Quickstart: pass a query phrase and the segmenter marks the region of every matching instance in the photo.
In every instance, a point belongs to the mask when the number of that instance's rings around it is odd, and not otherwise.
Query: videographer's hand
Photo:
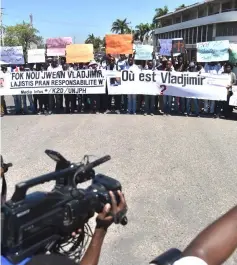
[[[99,213],[96,220],[97,222],[97,228],[104,228],[105,230],[113,223],[114,223],[118,224],[120,220],[120,216],[125,214],[127,210],[127,206],[124,195],[123,194],[121,191],[117,191],[118,195],[119,195],[120,201],[119,205],[117,205],[116,199],[114,193],[110,191],[109,193],[111,198],[111,206],[110,204],[106,204],[103,210],[100,214]]]

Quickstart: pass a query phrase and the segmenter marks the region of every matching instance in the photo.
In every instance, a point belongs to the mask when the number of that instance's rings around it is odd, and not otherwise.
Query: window
[[[175,17],[175,23],[181,23],[181,17],[179,16],[177,17]]]
[[[186,43],[190,44],[193,44],[192,41],[193,32],[194,28],[189,28],[188,31],[188,42]]]
[[[226,3],[222,3],[222,12],[227,12],[231,10],[232,8],[231,3],[232,5],[231,1],[230,1]]]
[[[202,42],[202,27],[200,27],[202,26],[198,27],[198,35],[197,40],[198,44],[200,42]]]
[[[184,40],[186,44],[189,44],[189,29],[190,31],[189,27],[187,30],[186,28],[185,36]]]
[[[185,39],[185,30],[183,28],[182,33],[182,38]]]
[[[217,24],[216,29],[216,35],[217,37],[224,36],[236,36],[237,34],[237,22],[230,22],[226,23],[221,23]]]
[[[213,4],[209,4],[208,11],[208,15],[212,15],[217,14],[220,12],[220,7],[219,3],[211,3]]]
[[[196,44],[197,40],[197,27],[194,27],[192,33],[192,37],[191,44]]]
[[[206,42],[207,41],[206,38],[207,30],[207,26],[205,26],[207,25],[203,26],[202,33],[202,42]]]
[[[200,18],[206,16],[206,12],[207,10],[205,4],[204,6],[200,6],[198,9],[198,18]]]
[[[184,12],[183,15],[183,20],[182,21],[184,22],[190,20],[190,13],[186,12]]]
[[[176,30],[175,32],[174,30],[174,38],[177,38],[177,34],[178,35]]]
[[[208,24],[207,31],[208,31],[207,34],[207,41],[212,41],[213,39],[213,26],[211,23],[209,26]]]

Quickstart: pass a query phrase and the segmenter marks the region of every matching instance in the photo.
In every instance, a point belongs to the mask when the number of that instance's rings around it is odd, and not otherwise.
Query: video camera
[[[1,243],[2,249],[2,255],[14,264],[18,263],[26,258],[37,254],[49,252],[69,255],[79,248],[84,248],[85,237],[89,230],[85,230],[88,220],[93,217],[95,212],[101,212],[105,204],[111,202],[109,191],[113,191],[119,205],[119,197],[116,191],[122,190],[121,184],[117,180],[101,174],[95,174],[93,168],[111,159],[111,156],[105,156],[89,163],[89,157],[85,155],[83,162],[77,163],[72,163],[64,158],[60,153],[50,150],[44,152],[57,163],[55,171],[17,184],[15,187],[15,191],[11,199],[2,205],[1,213],[2,215],[2,239]],[[49,192],[34,192],[28,195],[26,194],[28,189],[52,180],[56,181],[55,187]],[[85,189],[77,188],[77,185],[92,179],[92,184]],[[123,225],[127,225],[126,210],[120,217],[119,222]],[[82,232],[76,239],[71,237],[72,232],[82,228]],[[67,245],[66,252],[62,247]]]

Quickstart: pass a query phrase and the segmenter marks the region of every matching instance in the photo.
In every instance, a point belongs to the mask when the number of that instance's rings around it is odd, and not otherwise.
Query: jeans
[[[172,100],[172,96],[163,95],[163,104],[164,102],[163,108],[163,112],[166,113],[170,113],[171,111]]]
[[[31,95],[27,95],[28,101],[29,99],[30,106],[30,110],[33,112],[35,112],[34,102],[33,100],[33,96]],[[28,111],[28,109],[26,99],[26,95],[22,96],[21,96],[23,107],[25,113],[29,112]]]
[[[147,113],[151,112],[149,113],[154,113],[155,105],[155,96],[150,95],[146,95],[145,98],[145,112]]]
[[[211,100],[204,100],[204,112],[207,113],[208,113],[208,104],[210,107],[210,113],[213,114],[214,114],[215,110],[215,101]]]
[[[136,95],[128,95],[128,112],[131,113],[136,113]]]
[[[186,100],[186,106],[188,116],[190,113],[190,108],[191,108],[190,104],[193,99],[193,101],[195,110],[195,114],[198,115],[199,113],[199,103],[198,99],[194,99],[188,98]]]
[[[13,95],[14,100],[15,110],[16,113],[20,113],[21,109],[21,96],[19,95]]]

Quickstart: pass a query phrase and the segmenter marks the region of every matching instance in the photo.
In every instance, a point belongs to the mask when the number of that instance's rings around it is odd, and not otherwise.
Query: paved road
[[[12,161],[14,166],[9,172],[7,176],[11,193],[16,182],[53,170],[55,164],[43,153],[46,148],[55,149],[73,161],[78,161],[85,153],[100,156],[107,154],[112,155],[112,160],[99,167],[99,171],[116,178],[122,182],[129,207],[129,224],[125,227],[113,227],[106,238],[100,264],[107,265],[121,265],[148,264],[152,258],[171,247],[183,248],[200,230],[213,220],[236,204],[237,170],[237,121],[218,120],[201,118],[150,116],[100,115],[66,115],[44,116],[10,116],[2,118],[2,152],[6,161]],[[236,254],[227,264],[236,264],[237,260]],[[49,186],[43,187],[49,190]]]

